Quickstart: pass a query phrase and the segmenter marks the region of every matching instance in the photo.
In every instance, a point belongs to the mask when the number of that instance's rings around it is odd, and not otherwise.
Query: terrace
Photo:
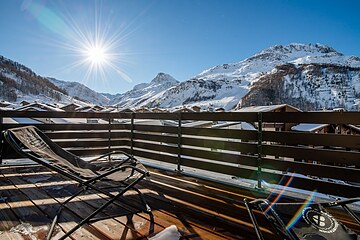
[[[141,212],[129,214],[129,206],[114,206],[97,221],[83,227],[71,235],[71,239],[145,239],[153,236],[174,224],[185,239],[256,239],[255,233],[243,202],[244,198],[267,198],[271,201],[281,194],[281,201],[305,201],[310,194],[316,192],[315,202],[338,198],[360,197],[359,169],[360,149],[360,136],[271,130],[268,126],[294,125],[300,123],[360,125],[360,113],[341,112],[311,113],[128,113],[86,113],[1,111],[0,116],[1,130],[28,124],[27,119],[46,119],[46,121],[31,122],[64,148],[84,158],[114,150],[122,150],[134,155],[144,163],[151,172],[151,177],[141,182],[141,189],[153,210],[153,217]],[[26,159],[21,159],[2,142],[2,163],[0,167],[0,236],[9,239],[44,239],[57,205],[77,190],[75,183]],[[93,194],[80,195],[74,202],[72,210],[67,210],[60,220],[57,236],[64,234],[80,217],[101,204],[104,196]],[[331,213],[359,234],[360,227],[337,208]],[[261,217],[260,223],[268,239],[276,239],[270,225]],[[139,203],[130,192],[123,198],[135,206]],[[233,127],[242,122],[251,123],[258,129]],[[220,127],[210,128],[208,122]],[[13,123],[12,119],[17,119],[18,123]]]

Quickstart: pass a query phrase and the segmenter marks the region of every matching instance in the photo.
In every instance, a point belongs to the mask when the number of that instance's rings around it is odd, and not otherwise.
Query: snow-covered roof
[[[302,111],[294,107],[287,104],[279,104],[281,105],[277,105],[261,106],[254,106],[246,107],[235,110],[237,112],[270,112],[280,108],[286,107],[287,106],[293,109],[295,109],[299,111]]]
[[[211,127],[213,123],[212,121],[192,121],[194,122],[185,123],[180,126],[184,127]]]
[[[20,118],[14,117],[16,118],[4,118],[3,121],[4,123],[9,124],[14,124],[12,123],[21,124],[43,124],[43,123],[34,119],[30,118]]]
[[[31,110],[40,111],[52,111],[63,112],[64,110],[51,106],[50,105],[36,102],[17,108],[16,110],[21,111]]]
[[[292,127],[291,130],[295,131],[308,132],[312,132],[318,129],[320,129],[329,125],[330,124],[318,124],[306,123],[302,123]]]
[[[214,125],[213,126],[212,128],[227,128],[229,127],[238,129],[247,130],[257,130],[252,124],[245,122],[235,122],[237,123],[231,122],[225,122],[223,123],[222,123]]]

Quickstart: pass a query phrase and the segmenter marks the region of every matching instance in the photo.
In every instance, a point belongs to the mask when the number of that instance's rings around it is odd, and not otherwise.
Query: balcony
[[[111,150],[122,150],[133,154],[143,162],[151,172],[151,177],[141,183],[141,189],[153,209],[153,218],[142,212],[130,214],[127,206],[114,206],[97,221],[85,226],[71,235],[71,239],[145,239],[153,236],[174,225],[185,239],[255,239],[256,235],[243,203],[244,198],[267,198],[271,201],[281,196],[280,201],[303,201],[311,194],[316,193],[315,202],[338,198],[360,197],[359,169],[360,149],[360,136],[303,132],[273,131],[262,127],[270,123],[282,124],[310,123],[360,125],[360,113],[176,113],[118,113],[114,114],[86,113],[20,112],[0,112],[1,130],[28,124],[26,119],[50,119],[50,123],[30,123],[41,129],[62,147],[84,157],[107,152]],[[14,154],[6,144],[2,143],[2,164],[0,168],[0,206],[0,227],[1,235],[9,239],[44,239],[57,205],[77,189],[75,183]],[[59,237],[84,215],[103,202],[103,196],[89,193],[78,197],[73,204],[73,210],[64,214],[56,230]],[[360,227],[337,208],[330,212],[356,232],[360,233]],[[263,228],[267,239],[275,239],[272,228],[259,214],[260,224]],[[134,204],[139,204],[133,194],[129,193],[123,199]],[[242,122],[250,123],[258,129],[233,127]],[[209,122],[222,127],[213,128],[208,124],[196,124],[196,122]],[[98,119],[97,123],[87,123],[86,119]],[[24,119],[16,124],[10,119]],[[360,210],[356,204],[355,210]]]

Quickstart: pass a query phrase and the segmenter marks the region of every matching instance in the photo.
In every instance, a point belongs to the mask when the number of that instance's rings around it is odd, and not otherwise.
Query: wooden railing
[[[360,125],[360,112],[318,112],[296,113],[238,113],[234,112],[224,113],[80,113],[58,112],[31,112],[1,111],[0,116],[1,130],[23,125],[27,125],[26,118],[54,120],[65,119],[73,121],[77,119],[97,119],[100,123],[47,123],[31,124],[37,126],[61,146],[80,156],[92,155],[106,152],[110,150],[124,150],[146,160],[174,164],[175,168],[180,172],[187,167],[257,181],[257,187],[261,188],[263,181],[311,191],[316,191],[337,196],[350,197],[360,196],[360,135],[323,134],[306,132],[276,131],[263,127],[273,123],[277,126],[281,125],[303,123],[342,124]],[[252,123],[257,126],[257,130],[248,130],[224,128],[195,127],[189,125],[200,121],[219,122],[228,122],[233,123],[233,127],[240,122]],[[16,157],[7,149],[5,142],[1,144],[3,150],[1,155],[3,159]],[[22,119],[23,124],[9,122],[9,118]]]

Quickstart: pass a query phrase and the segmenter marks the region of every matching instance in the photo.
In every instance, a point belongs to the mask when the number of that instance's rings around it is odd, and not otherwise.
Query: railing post
[[[131,115],[131,147],[130,145],[131,149],[130,148],[131,155],[133,155],[134,141],[134,112],[132,112]]]
[[[261,180],[262,162],[262,112],[258,112],[258,130],[257,135],[258,139],[257,148],[257,188],[261,189],[262,187],[261,183],[262,179]]]
[[[184,170],[181,169],[181,150],[182,134],[181,130],[182,124],[181,126],[182,119],[181,121],[182,117],[182,113],[180,111],[178,114],[178,160],[177,167],[176,171],[179,173],[180,173]]]
[[[0,146],[1,144],[0,149],[0,165],[2,164],[3,156],[4,145],[3,138],[3,112],[4,111],[0,110]]]
[[[111,119],[109,116],[108,121],[108,151],[111,152]],[[109,154],[109,162],[111,157]]]

